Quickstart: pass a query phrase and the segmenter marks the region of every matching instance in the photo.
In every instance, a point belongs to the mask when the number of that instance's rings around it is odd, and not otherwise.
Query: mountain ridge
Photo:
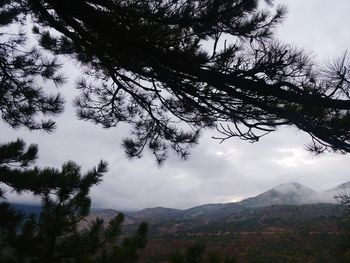
[[[278,185],[258,195],[237,202],[205,204],[185,209],[178,209],[162,207],[147,208],[137,211],[124,213],[126,219],[123,225],[135,225],[142,221],[146,221],[153,225],[157,224],[161,224],[165,222],[196,222],[196,224],[207,224],[220,219],[230,218],[235,215],[241,214],[249,214],[260,208],[282,205],[282,206],[289,205],[299,206],[303,205],[323,203],[328,203],[332,204],[336,203],[334,196],[342,192],[350,191],[350,182],[343,183],[335,187],[322,192],[317,192],[310,188],[299,183],[293,182]],[[118,214],[118,211],[113,209],[100,209],[96,210],[92,210],[91,214],[83,221],[85,225],[99,217],[108,222]]]
[[[167,224],[171,222],[175,225],[182,226],[183,222],[193,224],[205,225],[218,220],[224,220],[240,215],[247,215],[252,213],[256,213],[257,209],[276,206],[298,206],[318,204],[333,204],[337,201],[333,198],[335,192],[341,190],[343,191],[350,190],[350,182],[344,183],[335,187],[322,192],[317,192],[310,188],[299,183],[293,182],[278,185],[258,195],[237,202],[206,204],[196,206],[186,209],[177,209],[161,207],[148,208],[133,212],[126,213],[127,217],[131,219],[133,223],[138,223],[142,221],[146,221],[153,225]],[[104,213],[104,220],[113,219],[113,213],[108,212],[110,218],[106,218]],[[172,231],[177,231],[177,228],[172,228]],[[118,213],[115,209],[114,217]]]
[[[163,207],[155,207],[147,208],[131,213],[136,213],[146,211],[149,213],[153,210],[166,209],[180,211],[184,211],[193,210],[201,208],[211,208],[213,211],[231,204],[236,204],[244,206],[255,207],[261,207],[275,205],[301,205],[305,204],[326,203],[336,203],[334,196],[341,193],[345,191],[350,191],[350,181],[341,184],[337,186],[326,190],[321,192],[317,192],[311,188],[296,182],[283,183],[276,186],[255,196],[247,198],[237,202],[217,203],[213,203],[203,204],[185,209],[179,209]],[[303,197],[308,196],[307,200],[301,198],[297,199],[294,199],[294,202],[286,202],[282,199],[280,203],[267,203],[264,205],[251,205],[251,201],[247,202],[247,200],[254,200],[262,196],[266,197],[265,196],[272,192],[275,193],[291,195],[291,192],[295,195],[300,194],[300,190],[303,192]],[[287,188],[291,189],[294,191],[287,191],[286,192]],[[335,194],[330,196],[329,193]],[[299,192],[295,191],[295,190],[299,190]]]
[[[239,202],[241,205],[249,207],[262,207],[274,205],[294,205],[309,204],[323,202],[324,200],[319,193],[310,188],[299,183],[293,182],[288,183],[284,183],[276,186],[256,196],[245,199]]]

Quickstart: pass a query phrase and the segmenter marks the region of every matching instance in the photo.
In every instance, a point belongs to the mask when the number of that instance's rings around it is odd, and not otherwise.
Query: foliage
[[[273,1],[243,0],[211,0],[199,1],[177,0],[148,1],[125,0],[78,0],[73,2],[68,0],[22,0],[23,5],[31,10],[35,25],[34,30],[42,46],[56,55],[66,55],[73,57],[85,67],[86,73],[77,86],[82,92],[75,102],[79,117],[110,128],[126,121],[132,128],[132,137],[124,139],[123,144],[129,157],[140,157],[145,148],[149,148],[161,164],[166,158],[170,148],[184,158],[188,156],[190,147],[198,142],[200,131],[205,128],[216,128],[222,134],[216,137],[223,140],[234,137],[254,142],[283,125],[293,126],[309,134],[313,140],[308,149],[318,153],[328,150],[349,153],[350,128],[349,63],[346,56],[328,67],[323,68],[313,64],[310,58],[301,50],[279,42],[273,36],[274,27],[281,22],[286,12],[283,6],[272,7]]]
[[[48,131],[52,131],[55,127],[54,121],[45,117],[60,114],[63,110],[63,100],[60,94],[53,95],[45,93],[42,87],[38,85],[40,79],[53,81],[58,86],[62,84],[64,80],[63,76],[58,73],[59,65],[56,59],[44,54],[37,48],[30,47],[28,43],[26,34],[21,24],[25,24],[27,10],[17,1],[12,1],[6,0],[0,2],[0,103],[0,115],[3,120],[13,128],[26,127],[32,130],[41,129]]]
[[[41,169],[37,167],[33,166],[34,163],[37,158],[38,149],[36,145],[30,145],[27,149],[23,140],[19,139],[15,141],[4,144],[0,144],[0,183],[6,185],[18,193],[21,193],[25,191],[30,191],[34,194],[41,194],[59,186],[60,182],[58,171],[56,169],[48,168]],[[5,198],[5,189],[0,189],[0,198]]]
[[[63,100],[60,94],[53,95],[45,92],[43,87],[39,86],[40,80],[49,80],[58,85],[62,84],[64,79],[59,73],[59,65],[56,58],[46,55],[37,48],[33,48],[29,46],[26,35],[23,29],[27,20],[28,9],[19,1],[4,0],[0,2],[0,118],[7,124],[14,128],[24,127],[34,131],[38,129],[50,132],[55,128],[55,124],[53,120],[47,117],[56,115],[62,112],[63,108]],[[16,141],[0,144],[0,183],[8,185],[13,189],[18,192],[25,190],[30,190],[36,193],[55,185],[55,171],[49,168],[40,170],[32,165],[37,157],[38,150],[36,145],[30,145],[27,149],[23,140],[19,139]],[[3,189],[0,189],[0,197],[4,197]]]
[[[343,214],[342,218],[340,222],[341,236],[341,242],[339,242],[338,250],[339,259],[339,263],[346,263],[350,262],[350,196],[349,192],[342,192],[344,193],[340,193],[335,197],[340,205],[341,209],[342,207]]]
[[[197,243],[195,244],[190,246],[186,248],[187,249],[183,252],[178,251],[172,254],[171,254],[169,258],[171,263],[205,263],[203,262],[210,263],[234,263],[238,262],[232,257],[227,256],[223,258],[222,257],[218,252],[210,252],[206,254],[204,253],[205,251],[205,247],[203,244]]]
[[[120,258],[119,262],[136,262],[139,250],[144,247],[146,240],[147,224],[142,223],[135,235],[124,239],[121,245],[118,244],[121,232],[121,227],[124,217],[121,213],[106,225],[103,220],[98,219],[88,227],[80,229],[78,224],[89,214],[91,201],[89,197],[90,188],[100,182],[103,174],[107,171],[107,163],[101,161],[97,167],[82,175],[80,167],[73,162],[66,162],[60,170],[53,168],[40,168],[34,165],[38,155],[38,147],[34,145],[26,146],[24,140],[18,139],[16,141],[0,144],[0,184],[7,187],[0,189],[0,198],[5,199],[7,190],[15,191],[20,194],[26,191],[35,195],[41,199],[42,205],[40,216],[24,215],[18,212],[5,202],[0,203],[0,262],[13,263],[42,263],[115,262],[116,257]],[[44,53],[37,48],[30,48],[25,34],[22,28],[27,21],[29,9],[19,1],[6,1],[0,1],[0,116],[2,120],[13,128],[25,127],[31,130],[42,130],[50,132],[56,127],[54,121],[47,117],[61,113],[63,109],[63,98],[58,94],[54,95],[44,92],[44,88],[39,86],[40,82],[50,80],[58,86],[62,84],[64,79],[58,72],[60,66],[55,58]]]
[[[45,189],[39,194],[42,200],[42,209],[40,214],[37,218],[33,215],[25,217],[12,209],[8,204],[2,203],[0,207],[3,217],[0,221],[1,242],[0,257],[1,262],[61,263],[88,262],[137,262],[139,250],[145,246],[147,230],[147,224],[142,223],[135,234],[127,238],[119,245],[117,241],[121,233],[121,225],[125,217],[121,213],[110,221],[106,227],[102,219],[97,219],[88,227],[81,229],[78,224],[90,213],[90,200],[88,196],[90,188],[100,182],[102,174],[107,171],[107,164],[102,162],[94,169],[82,175],[79,166],[72,162],[68,162],[62,166],[61,171],[55,170],[54,177],[57,184],[55,188]]]

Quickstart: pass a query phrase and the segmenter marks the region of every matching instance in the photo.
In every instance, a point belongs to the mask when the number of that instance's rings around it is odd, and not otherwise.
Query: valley
[[[196,244],[204,244],[209,252],[213,252],[226,256],[233,256],[239,263],[274,263],[290,262],[299,263],[311,262],[318,263],[326,263],[338,262],[338,257],[341,253],[344,240],[343,220],[344,216],[343,211],[333,196],[348,191],[350,184],[347,183],[321,193],[317,193],[311,189],[296,183],[292,183],[278,186],[254,197],[246,199],[236,203],[216,204],[207,204],[183,210],[158,207],[125,214],[124,233],[131,233],[141,221],[149,222],[149,240],[145,249],[142,253],[145,262],[168,262],[169,255],[175,251],[182,251],[187,247]],[[87,221],[100,215],[107,221],[118,213],[113,210],[102,210],[91,215]]]
[[[206,251],[224,256],[232,256],[240,263],[289,263],[306,263],[310,262],[319,263],[336,263],[342,252],[345,234],[344,221],[344,212],[334,198],[335,195],[349,192],[350,183],[346,183],[321,193],[315,191],[298,183],[289,183],[280,185],[258,195],[235,203],[206,204],[186,209],[176,209],[160,207],[148,208],[138,211],[124,213],[123,235],[129,235],[135,231],[140,223],[144,221],[149,224],[148,242],[141,254],[141,262],[168,262],[169,255],[177,251],[181,251],[195,244],[202,244],[206,246]],[[103,219],[106,224],[117,215],[118,211],[111,209],[95,209],[80,223],[79,227],[82,231],[98,218]],[[16,207],[25,211],[31,210],[37,213],[37,208],[18,205]]]

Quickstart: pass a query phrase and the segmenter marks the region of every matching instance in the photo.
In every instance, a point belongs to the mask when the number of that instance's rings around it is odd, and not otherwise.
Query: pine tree
[[[75,101],[79,117],[110,128],[124,121],[132,126],[132,136],[123,141],[128,157],[140,157],[144,149],[150,149],[160,164],[165,159],[170,148],[184,158],[188,156],[190,147],[198,142],[198,137],[202,129],[216,127],[220,134],[216,137],[223,141],[234,136],[253,142],[282,126],[293,126],[309,134],[313,140],[308,148],[316,153],[331,150],[343,153],[350,152],[350,129],[349,62],[345,57],[329,67],[318,71],[319,65],[314,65],[304,52],[289,45],[278,42],[273,35],[274,29],[281,21],[287,12],[283,6],[272,9],[273,0],[209,0],[199,1],[177,0],[148,1],[126,0],[25,0],[22,4],[31,10],[35,23],[34,32],[38,35],[40,44],[55,55],[67,55],[76,59],[85,68],[87,73],[78,86],[82,93]]]
[[[59,72],[60,67],[57,59],[43,53],[36,48],[31,48],[28,43],[26,34],[23,30],[26,20],[28,11],[20,2],[6,0],[0,2],[0,117],[6,124],[13,128],[19,128],[23,127],[32,130],[43,130],[50,133],[55,127],[55,122],[48,116],[55,116],[59,114],[63,111],[63,99],[58,92],[55,96],[44,91],[44,87],[39,86],[40,80],[51,81],[59,86],[63,83],[64,79]],[[19,139],[13,142],[0,144],[0,184],[6,184],[18,192],[25,190],[31,190],[35,192],[43,187],[48,187],[55,182],[48,180],[49,172],[45,170],[41,171],[31,166],[37,157],[37,146],[31,144],[26,150],[24,140]],[[4,196],[0,188],[0,198]]]
[[[17,1],[12,1],[6,0],[0,2],[0,115],[3,120],[13,128],[25,127],[34,130],[40,129],[49,132],[55,128],[55,124],[53,120],[47,117],[57,115],[63,111],[63,98],[58,94],[51,94],[44,92],[44,88],[38,85],[40,79],[46,81],[51,81],[59,87],[64,81],[64,77],[59,72],[60,66],[56,58],[43,53],[37,48],[29,46],[24,28],[27,20],[27,10]]]
[[[142,223],[137,232],[120,243],[121,225],[125,217],[121,213],[107,224],[107,228],[102,219],[98,219],[85,229],[79,229],[79,224],[90,211],[89,189],[99,183],[103,174],[107,171],[107,164],[101,161],[98,167],[82,175],[80,167],[73,162],[68,162],[62,166],[61,170],[53,168],[40,168],[35,165],[35,161],[38,157],[38,145],[31,145],[27,148],[24,140],[18,139],[16,141],[0,144],[0,200],[6,200],[6,191],[10,190],[18,193],[29,192],[42,199],[42,208],[39,216],[21,214],[5,202],[0,202],[0,262],[11,263],[62,263],[115,262],[118,256],[120,263],[133,262],[137,260],[139,250],[145,246],[147,229],[147,224]],[[25,33],[21,31],[21,24],[25,25],[29,10],[19,1],[6,1],[0,1],[0,116],[2,120],[13,128],[25,127],[31,130],[42,130],[50,132],[56,127],[54,121],[46,117],[61,113],[63,109],[63,99],[59,94],[53,95],[46,93],[43,88],[38,86],[40,79],[53,81],[57,85],[62,84],[64,79],[58,72],[59,66],[56,59],[49,56],[34,48],[29,48]]]
[[[41,214],[37,218],[33,215],[25,217],[12,209],[7,203],[0,204],[0,210],[2,217],[0,221],[0,262],[17,263],[27,262],[36,263],[78,263],[99,262],[103,263],[116,262],[121,263],[136,262],[140,250],[146,245],[147,224],[141,223],[138,230],[133,236],[124,239],[120,245],[118,241],[121,233],[121,225],[125,217],[121,213],[110,221],[106,228],[102,219],[97,219],[88,227],[81,229],[79,225],[89,213],[91,200],[88,195],[91,187],[99,183],[103,174],[107,171],[107,164],[102,162],[94,169],[82,175],[81,168],[73,162],[68,162],[62,166],[62,170],[51,169],[52,177],[57,186],[43,189],[38,194],[42,200]]]
[[[337,259],[339,263],[346,263],[350,262],[350,193],[348,192],[342,192],[344,193],[340,193],[336,196],[335,197],[340,206],[341,212],[342,212],[342,216],[339,223],[339,227],[340,233],[339,238],[340,242],[338,244],[338,252],[337,250],[338,257]]]

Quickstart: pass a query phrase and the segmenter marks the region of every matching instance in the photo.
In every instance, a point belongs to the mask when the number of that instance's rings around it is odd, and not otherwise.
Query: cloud
[[[315,163],[315,160],[309,158],[308,154],[306,153],[304,149],[298,148],[287,148],[283,149],[277,149],[278,152],[280,152],[282,156],[278,159],[274,161],[279,165],[283,167],[295,167],[300,166],[311,165]]]

